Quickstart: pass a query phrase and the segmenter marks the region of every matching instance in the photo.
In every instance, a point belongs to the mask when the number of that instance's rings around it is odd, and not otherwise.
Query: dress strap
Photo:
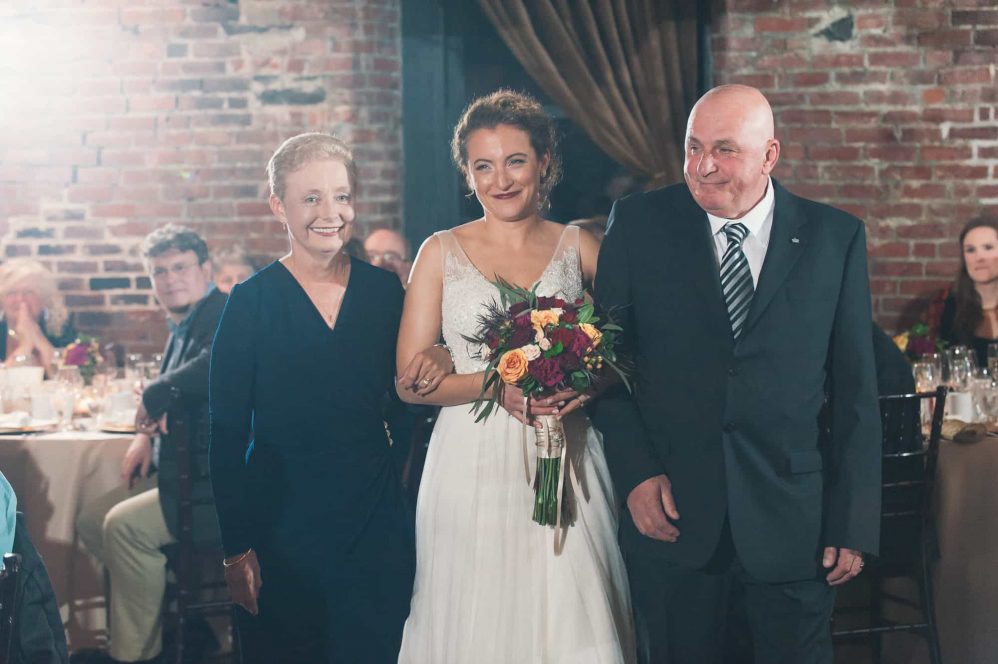
[[[441,246],[441,262],[442,270],[446,272],[446,262],[448,256],[452,256],[463,264],[469,262],[467,257],[451,230],[440,230],[433,234],[439,239]]]
[[[579,227],[571,225],[565,225],[558,243],[552,258],[552,262],[559,260],[568,252],[572,252],[581,259]]]

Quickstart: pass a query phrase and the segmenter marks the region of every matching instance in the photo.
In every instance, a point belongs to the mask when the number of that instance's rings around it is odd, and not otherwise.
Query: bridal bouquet
[[[560,298],[536,296],[536,288],[529,290],[514,286],[499,278],[495,282],[502,302],[492,304],[479,318],[479,327],[475,335],[464,339],[478,346],[478,358],[488,362],[481,392],[472,409],[478,414],[476,422],[485,419],[501,401],[505,387],[509,385],[519,388],[526,398],[540,398],[568,389],[581,393],[590,389],[608,368],[616,372],[628,387],[626,372],[618,358],[617,349],[621,328],[610,321],[601,322],[592,304],[579,299],[569,303]],[[537,464],[533,483],[535,491],[533,520],[542,525],[561,525],[563,515],[568,521],[568,511],[562,498],[566,461],[565,433],[561,422],[555,416],[539,416],[542,428],[537,431]]]

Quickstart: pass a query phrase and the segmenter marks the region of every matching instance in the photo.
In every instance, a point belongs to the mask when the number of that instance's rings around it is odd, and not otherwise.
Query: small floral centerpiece
[[[79,337],[64,350],[63,361],[63,366],[75,366],[84,382],[87,386],[91,385],[98,367],[103,361],[98,340],[93,337]]]
[[[911,360],[917,360],[925,355],[942,351],[947,344],[938,337],[942,312],[949,293],[947,288],[937,296],[933,298],[920,320],[916,322],[908,329],[893,337],[894,344]]]
[[[617,352],[621,328],[609,320],[601,322],[592,304],[579,299],[569,303],[560,298],[537,296],[536,289],[526,290],[497,278],[495,284],[499,291],[501,302],[492,304],[479,318],[479,327],[475,335],[464,339],[478,346],[480,359],[488,362],[481,391],[472,411],[478,413],[476,422],[487,418],[502,398],[507,385],[521,389],[525,399],[540,398],[566,390],[584,393],[604,378],[607,368],[613,370],[628,387],[627,372]],[[563,424],[554,416],[538,416],[542,428],[537,430],[537,464],[533,482],[535,493],[533,520],[540,524],[559,526],[570,519],[570,511],[562,497],[566,467],[566,438]]]

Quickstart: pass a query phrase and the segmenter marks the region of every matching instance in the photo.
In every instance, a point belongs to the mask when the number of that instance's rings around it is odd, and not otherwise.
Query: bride
[[[417,503],[417,574],[399,661],[406,664],[527,663],[601,664],[634,662],[635,647],[626,573],[616,540],[617,510],[600,438],[579,406],[590,396],[567,391],[531,405],[525,414],[522,394],[507,386],[503,408],[477,424],[470,404],[479,396],[485,363],[474,357],[464,337],[476,332],[478,314],[500,295],[491,282],[497,278],[571,301],[580,298],[594,276],[599,242],[586,232],[542,219],[539,213],[560,174],[554,124],[533,98],[503,90],[474,100],[458,122],[452,142],[453,158],[485,211],[484,217],[428,238],[418,254],[406,296],[397,352],[400,397],[407,402],[443,406],[429,446]],[[575,522],[567,531],[562,552],[555,554],[553,530],[532,522],[533,491],[525,479],[521,430],[536,413],[561,415],[582,490],[574,499]],[[424,365],[418,353],[436,343],[442,335],[453,357],[456,373],[445,375]],[[532,427],[528,435],[531,468],[535,463]]]

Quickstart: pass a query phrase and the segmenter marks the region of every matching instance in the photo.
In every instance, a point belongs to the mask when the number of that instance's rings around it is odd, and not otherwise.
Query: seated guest
[[[67,345],[75,339],[76,333],[59,299],[55,280],[51,272],[40,263],[32,259],[14,258],[0,266],[0,359],[10,365],[16,358],[25,357],[29,363],[49,368],[52,364],[55,348]]]
[[[17,580],[16,605],[17,624],[11,648],[10,664],[65,664],[68,660],[67,647],[64,630],[53,590],[45,567],[30,539],[20,516],[16,511],[16,495],[6,478],[0,472],[0,554],[15,553],[21,557],[20,573]]]
[[[373,265],[397,274],[403,285],[407,285],[412,264],[410,260],[410,249],[409,244],[405,237],[395,230],[380,228],[371,232],[364,241],[364,247],[367,254],[367,260]]]
[[[987,366],[987,346],[991,343],[998,341],[998,220],[981,216],[967,223],[961,232],[959,239],[961,250],[960,265],[952,292],[945,302],[940,322],[939,338],[949,345],[967,345],[975,350],[978,366]]]
[[[256,266],[244,246],[238,244],[216,250],[212,255],[212,261],[215,285],[218,290],[227,295],[235,284],[241,283],[250,277],[256,270]]]
[[[205,241],[192,230],[172,224],[151,233],[143,242],[143,255],[157,299],[166,312],[170,335],[166,345],[160,377],[145,387],[136,417],[137,433],[122,462],[123,486],[84,508],[76,523],[83,544],[108,567],[111,583],[110,610],[111,660],[131,663],[156,658],[161,650],[161,605],[166,582],[165,556],[161,548],[176,541],[178,512],[177,458],[170,442],[168,413],[174,388],[178,389],[183,408],[206,407],[211,343],[227,297],[212,286],[212,266]],[[200,542],[217,540],[217,521],[210,506],[195,512],[193,537]],[[161,435],[162,445],[155,479],[146,479],[153,460],[152,436]],[[205,481],[203,488],[195,484],[194,493],[208,495],[211,489]],[[193,482],[199,474],[192,471]]]
[[[345,244],[343,250],[346,255],[351,256],[365,262],[368,262],[368,257],[363,244],[360,240],[354,237],[349,239]]]

